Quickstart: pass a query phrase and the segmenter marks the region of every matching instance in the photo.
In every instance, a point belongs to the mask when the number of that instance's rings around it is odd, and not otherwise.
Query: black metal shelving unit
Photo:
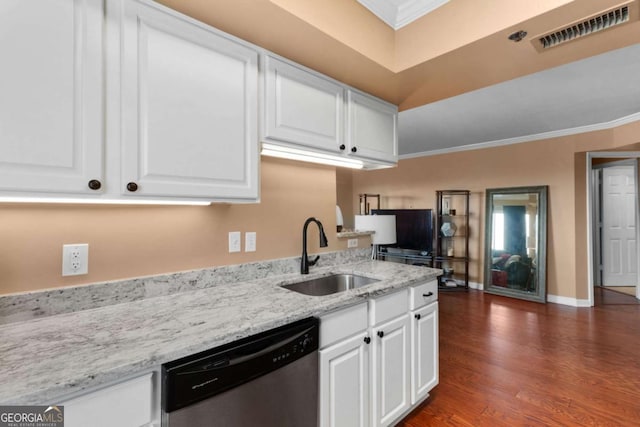
[[[380,245],[377,252],[377,259],[385,261],[397,262],[414,265],[432,267],[433,263],[433,258],[432,256],[416,250],[396,248],[390,248]]]
[[[470,190],[439,190],[435,192],[437,205],[435,219],[435,244],[433,258],[433,267],[442,269],[444,273],[438,280],[439,290],[469,290],[469,204]],[[451,233],[452,223],[455,228],[455,232]]]

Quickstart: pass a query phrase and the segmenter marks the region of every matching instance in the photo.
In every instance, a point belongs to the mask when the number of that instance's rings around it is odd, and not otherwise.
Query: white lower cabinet
[[[432,281],[373,299],[365,303],[330,314],[321,318],[320,335],[320,360],[319,423],[320,427],[353,426],[372,426],[377,427],[393,425],[427,397],[429,392],[438,382],[438,348],[437,283]]]
[[[327,315],[321,318],[319,361],[320,365],[319,386],[319,426],[328,427],[369,427],[369,378],[370,367],[369,344],[371,340],[368,329],[368,311],[366,303],[362,303]]]
[[[320,369],[320,426],[365,427],[369,425],[369,389],[368,385],[369,373],[369,354],[367,342],[368,338],[366,330],[360,333],[322,350],[319,351]]]
[[[410,378],[409,374],[410,358],[409,352],[410,348],[409,317],[405,314],[390,321],[380,325],[372,329],[373,349],[372,377],[373,413],[373,426],[388,426],[410,408]]]
[[[428,396],[429,391],[438,384],[439,377],[438,372],[438,357],[439,353],[438,338],[438,303],[434,302],[411,313],[411,370],[412,374],[411,379],[411,404],[415,404]]]
[[[154,373],[149,373],[139,377],[116,384],[102,389],[85,394],[63,402],[64,409],[65,427],[111,427],[115,426],[124,427],[144,427],[159,426],[159,418],[157,394],[154,384]]]

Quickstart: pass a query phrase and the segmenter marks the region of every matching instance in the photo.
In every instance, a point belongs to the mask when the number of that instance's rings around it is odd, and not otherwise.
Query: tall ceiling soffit
[[[514,2],[510,0],[493,0],[489,2],[473,0],[322,0],[269,0],[270,2],[352,50],[394,73],[400,73],[411,68],[495,34],[572,2],[572,0],[541,0],[533,2]],[[386,13],[389,17],[401,14],[412,21],[395,30],[379,17]],[[592,0],[593,3],[611,2],[616,0]]]
[[[441,6],[450,0],[356,0],[393,29],[398,30]]]
[[[536,37],[622,4],[625,0],[541,0],[524,2],[509,0],[451,0],[395,31],[356,0],[174,0],[156,0],[165,5],[336,79],[399,105],[401,110],[408,109],[622,47],[640,42],[640,25],[638,21],[590,36],[581,38],[541,52],[532,43]],[[527,30],[528,36],[518,44],[506,38],[516,30]],[[375,0],[396,5],[419,0]],[[629,0],[636,5],[640,0]]]

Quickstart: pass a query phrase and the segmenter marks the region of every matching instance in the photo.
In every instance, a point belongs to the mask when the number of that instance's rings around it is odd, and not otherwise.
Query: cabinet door
[[[319,351],[320,369],[320,395],[319,426],[324,427],[364,427],[369,425],[368,419],[369,409],[369,390],[368,386],[369,368],[369,357],[368,346],[365,340],[367,334],[364,332]]]
[[[152,409],[154,405],[153,398],[153,374],[148,374],[141,377],[108,387],[62,403],[64,409],[65,427],[109,427],[113,426],[126,427],[139,427],[151,423],[153,419]]]
[[[348,94],[348,147],[350,155],[390,163],[396,163],[398,154],[397,143],[397,107],[393,105],[367,95],[350,90]]]
[[[265,85],[266,93],[264,109],[265,118],[263,139],[298,144],[333,152],[341,152],[340,147],[343,143],[344,103],[343,88],[338,84],[315,74],[268,56],[265,59]]]
[[[373,365],[371,382],[372,386],[373,406],[373,426],[385,426],[389,425],[405,412],[410,406],[410,380],[409,376],[410,360],[410,342],[409,319],[405,312],[404,315],[372,329],[373,357],[372,361]]]
[[[438,362],[439,355],[438,336],[438,303],[436,302],[411,313],[411,326],[412,338],[411,361],[411,403],[415,404],[427,397],[430,390],[438,384],[439,375]]]
[[[0,14],[0,51],[2,55],[2,76],[0,83],[0,190],[24,192],[95,193],[88,186],[89,179],[103,180],[103,84],[102,80],[103,66],[102,58],[104,7],[102,0],[2,0],[2,10]]]
[[[258,199],[257,66],[258,55],[256,51],[204,25],[152,2],[126,0],[122,30],[122,83],[122,172],[121,193],[127,195],[194,197],[217,199]],[[126,189],[129,182],[137,184],[135,193]]]

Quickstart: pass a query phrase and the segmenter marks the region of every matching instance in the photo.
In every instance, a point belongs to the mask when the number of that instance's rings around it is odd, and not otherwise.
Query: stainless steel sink
[[[378,282],[379,280],[352,274],[333,274],[335,275],[326,276],[295,283],[284,285],[282,287],[302,294],[314,296],[323,296],[361,287],[373,283]]]

